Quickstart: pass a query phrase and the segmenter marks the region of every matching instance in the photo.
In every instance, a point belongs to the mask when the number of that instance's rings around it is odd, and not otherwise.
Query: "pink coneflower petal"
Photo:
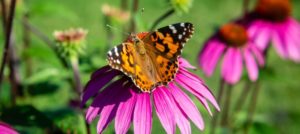
[[[191,128],[190,123],[187,117],[186,116],[177,105],[174,100],[170,91],[171,90],[173,89],[169,88],[171,89],[163,88],[163,90],[160,90],[166,93],[170,99],[171,103],[170,104],[173,109],[172,110],[173,114],[174,112],[176,122],[178,127],[180,130],[181,134],[191,134]]]
[[[134,125],[134,133],[137,134],[149,134],[151,133],[152,123],[152,109],[150,99],[150,94],[148,93],[141,93],[137,95],[137,100],[136,105],[134,111],[133,123]]]
[[[256,44],[251,43],[250,45],[249,43],[249,48],[251,52],[252,52],[256,59],[259,65],[262,66],[264,65],[264,57],[261,51],[261,50],[258,49],[255,45]]]
[[[117,110],[115,121],[115,130],[116,134],[126,134],[127,132],[130,127],[130,123],[131,123],[134,110],[134,108],[136,101],[136,93],[131,89],[125,93],[123,97],[122,95],[121,101]],[[130,99],[127,99],[128,98]]]
[[[186,116],[190,118],[199,129],[202,130],[204,129],[204,125],[203,120],[196,106],[190,98],[180,89],[172,83],[169,84],[170,88],[172,88],[171,92],[176,103],[179,108],[180,106],[181,111],[185,113]]]
[[[17,134],[19,133],[12,128],[12,127],[7,124],[0,121],[0,133],[3,134]]]
[[[247,68],[249,77],[251,81],[256,81],[258,77],[258,67],[255,60],[253,56],[248,49],[245,49],[243,55],[244,53],[244,56],[246,67]]]
[[[211,51],[211,53],[206,56],[208,57],[202,57],[207,59],[203,59],[202,63],[203,62],[204,63],[202,67],[204,72],[207,76],[211,76],[216,66],[218,61],[222,55],[226,47],[225,44],[224,44],[220,42],[216,42],[214,45],[216,46],[213,48],[212,47],[213,51],[212,53]]]
[[[274,32],[272,38],[273,36],[272,42],[273,40],[273,44],[276,50],[280,57],[285,58],[287,58],[286,50],[285,46],[284,48],[286,41],[285,43],[284,34],[285,33],[284,29],[280,29],[282,28],[278,25],[276,25],[276,31]]]
[[[248,31],[250,38],[254,39],[254,43],[255,41],[257,48],[258,46],[261,50],[265,50],[267,47],[272,34],[271,35],[272,31],[272,26],[267,23],[262,23],[264,22],[256,21],[258,22],[253,22],[255,23],[251,25]]]
[[[300,25],[295,24],[296,22],[294,24],[292,20],[291,20],[287,22],[288,27],[286,31],[285,37],[287,40],[286,39],[287,50],[290,58],[295,61],[298,62],[300,62],[300,37],[299,39],[300,35]]]
[[[100,114],[100,118],[97,125],[97,133],[102,133],[103,131],[112,120],[115,117],[118,105],[119,104],[110,104],[112,105],[108,105],[103,108]]]
[[[85,89],[84,93],[82,97],[82,101],[81,106],[83,106],[89,98],[97,94],[98,90],[102,88],[110,81],[116,76],[120,73],[119,72],[115,70],[112,70],[108,72],[106,68],[103,68],[97,71],[97,72],[93,74],[91,79],[86,86]]]
[[[201,83],[201,81],[194,81],[189,78],[183,74],[184,73],[179,72],[175,80],[178,83],[185,89],[189,91],[191,93],[196,96],[209,112],[212,115],[211,111],[206,101],[207,98],[214,106],[215,106],[218,111],[220,110],[219,106],[211,92],[204,86]]]
[[[175,130],[175,116],[173,111],[173,107],[171,106],[175,105],[171,103],[175,103],[170,100],[171,99],[172,99],[170,94],[167,93],[169,92],[165,92],[162,90],[169,90],[163,87],[158,87],[153,93],[153,99],[154,105],[156,109],[156,112],[164,128],[168,134],[174,134]]]
[[[181,67],[192,69],[196,69],[197,68],[192,65],[187,61],[183,58],[178,58],[179,63]]]
[[[200,56],[198,63],[199,61],[200,66],[204,66],[205,63],[202,62],[206,60],[205,59],[211,55],[209,54],[213,52],[215,47],[216,47],[217,43],[216,39],[212,38],[214,39],[209,39],[211,40],[207,41],[206,45],[205,43],[204,46],[200,53],[199,54],[199,58]]]
[[[120,84],[121,86],[124,82],[124,79],[119,79],[121,80],[116,81],[107,87],[100,93],[98,94],[92,104],[88,109],[86,116],[86,118],[89,123],[101,112],[102,108],[108,104],[108,102],[113,100],[115,96],[116,92],[117,94],[119,90],[122,90],[122,88],[120,88]]]
[[[242,72],[242,57],[239,49],[233,48],[228,48],[227,52],[225,53],[222,65],[222,70],[221,70],[223,78],[225,79],[225,81],[231,84],[234,84],[238,82],[241,76]]]

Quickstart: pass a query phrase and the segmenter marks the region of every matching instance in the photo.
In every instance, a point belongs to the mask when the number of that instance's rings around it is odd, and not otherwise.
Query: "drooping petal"
[[[248,74],[251,81],[256,81],[258,77],[258,67],[253,56],[249,51],[247,47],[245,50],[244,48],[244,58],[247,70],[248,70]]]
[[[129,90],[129,86],[132,85],[128,83],[125,85],[118,85],[120,89],[114,90],[114,92],[108,95],[113,96],[110,98],[106,98],[106,102],[105,100],[106,104],[103,107],[102,111],[101,111],[99,120],[97,126],[97,131],[98,133],[102,133],[103,131],[111,121],[115,118],[117,111],[119,105],[121,101],[125,101],[129,99],[131,96],[131,94],[128,94]],[[105,98],[101,98],[104,99],[105,99]],[[110,90],[112,90],[111,88]]]
[[[240,79],[242,72],[242,57],[239,49],[233,48],[229,48],[224,56],[224,57],[222,65],[222,70],[221,70],[223,78],[225,79],[225,81],[231,84],[233,84],[237,83]]]
[[[287,25],[287,27],[285,35],[288,54],[291,59],[296,62],[300,62],[300,32],[299,33],[300,29],[300,26],[298,26],[298,29],[294,28],[293,23],[292,22],[288,22]]]
[[[183,113],[184,111],[185,115],[189,117],[200,130],[202,130],[204,129],[204,125],[203,120],[196,106],[190,98],[180,89],[172,83],[170,84],[169,85],[172,90],[171,91],[171,92],[175,101],[182,111]]]
[[[96,73],[99,75],[94,75],[94,79],[93,77],[87,84],[83,93],[81,104],[82,107],[85,103],[86,103],[89,98],[97,94],[100,89],[102,88],[110,81],[116,76],[120,73],[119,72],[115,70],[110,71],[105,73]]]
[[[248,32],[251,39],[254,39],[255,44],[260,50],[264,50],[267,48],[269,41],[270,43],[271,36],[273,32],[272,30],[272,26],[269,23],[261,21],[256,21],[249,27]]]
[[[101,112],[102,108],[110,103],[112,103],[113,100],[114,102],[114,97],[115,97],[117,93],[119,93],[120,90],[124,90],[125,89],[121,86],[126,80],[127,79],[123,78],[112,83],[101,92],[97,95],[90,107],[88,109],[86,114],[86,118],[88,122],[92,122],[93,119]]]
[[[97,133],[102,133],[103,131],[112,120],[115,117],[118,105],[119,104],[112,104],[105,106],[101,112],[99,120],[97,126]]]
[[[130,89],[123,95],[125,96],[121,96],[121,101],[117,110],[115,121],[115,133],[118,134],[126,134],[129,128],[130,128],[130,124],[132,120],[134,109],[134,108],[136,101],[136,93],[132,90],[134,89]],[[126,101],[126,98],[130,98],[128,99]]]
[[[196,75],[182,71],[180,70],[178,73],[176,79],[174,80],[187,90],[197,97],[202,104],[203,102],[203,104],[210,113],[211,115],[210,109],[208,106],[208,104],[204,100],[208,99],[219,112],[219,106],[213,95],[204,84],[200,81],[201,79],[196,76]]]
[[[183,67],[191,69],[196,69],[196,67],[195,67],[188,62],[188,61],[183,58],[179,57],[181,58],[178,58],[179,63],[181,67]]]
[[[248,46],[251,52],[252,52],[256,59],[258,63],[261,67],[264,66],[265,62],[264,57],[261,50],[258,49],[255,45],[256,44],[250,43],[249,42]]]
[[[134,125],[134,133],[137,134],[149,134],[151,133],[152,123],[152,109],[151,105],[150,94],[148,93],[139,93],[141,94],[137,94],[137,99],[134,111],[133,123]]]
[[[178,107],[178,106],[174,100],[170,91],[171,89],[164,88],[163,92],[165,92],[167,96],[169,96],[171,104],[170,102],[170,104],[173,109],[171,110],[174,112],[176,123],[178,127],[180,130],[181,134],[191,134],[191,128],[190,123],[188,119],[184,113],[182,112],[181,111],[180,107]]]
[[[168,134],[174,134],[175,132],[175,122],[174,107],[171,107],[175,104],[171,104],[174,102],[172,102],[170,97],[173,97],[171,96],[170,96],[165,92],[162,90],[170,90],[163,87],[157,87],[153,93],[153,99],[154,105],[156,109],[156,114],[157,112],[158,118],[159,118],[162,125]]]
[[[226,48],[227,47],[223,44],[219,42],[217,42],[214,44],[215,46],[212,51],[209,54],[208,53],[206,58],[201,58],[205,64],[203,64],[202,68],[205,74],[205,75],[210,76],[211,76],[218,62],[218,61],[222,55],[224,51]]]
[[[91,78],[92,79],[98,77],[107,72],[111,70],[112,68],[108,65],[105,66],[99,69],[92,73]]]
[[[274,26],[276,30],[273,34],[272,38],[273,36],[272,42],[273,40],[273,44],[276,50],[280,57],[284,59],[287,58],[287,52],[285,44],[286,46],[286,42],[284,38],[284,33],[285,33],[284,29],[281,29],[281,27],[276,25],[277,26]]]

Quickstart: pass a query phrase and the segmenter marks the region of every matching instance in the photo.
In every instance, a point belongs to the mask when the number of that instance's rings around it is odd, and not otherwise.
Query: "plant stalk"
[[[157,19],[153,24],[150,30],[151,31],[152,31],[156,28],[158,24],[164,20],[169,17],[174,13],[175,13],[175,10],[173,9],[168,10],[165,14],[164,14]]]

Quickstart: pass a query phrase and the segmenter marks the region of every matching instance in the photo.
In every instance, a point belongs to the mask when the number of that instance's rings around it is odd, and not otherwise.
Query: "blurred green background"
[[[68,80],[73,77],[72,71],[64,68],[60,63],[55,54],[47,45],[33,34],[30,35],[31,44],[28,48],[23,45],[22,17],[25,11],[29,13],[29,21],[36,27],[47,35],[50,39],[54,40],[52,33],[56,30],[81,27],[88,30],[87,39],[87,45],[84,54],[80,56],[80,69],[83,85],[87,82],[91,73],[105,64],[107,33],[104,20],[104,16],[101,10],[102,4],[106,3],[120,8],[121,0],[53,0],[49,1],[39,0],[19,0],[14,25],[14,32],[16,39],[16,48],[17,54],[20,58],[20,74],[22,83],[25,87],[23,96],[17,98],[17,107],[11,107],[10,97],[10,85],[6,77],[0,91],[0,120],[4,121],[12,125],[22,133],[43,133],[54,126],[66,133],[75,133],[82,134],[86,133],[85,128],[84,118],[77,109],[75,110],[69,106],[70,100],[74,99],[75,94]],[[268,66],[265,70],[260,72],[261,93],[259,96],[254,123],[249,133],[300,134],[300,108],[297,103],[300,102],[300,66],[298,64],[280,59],[272,47],[270,51],[267,62]],[[205,41],[211,36],[220,25],[235,19],[242,15],[242,0],[194,0],[191,8],[188,13],[178,14],[173,15],[159,24],[159,27],[179,22],[192,22],[195,26],[195,33],[193,37],[186,46],[183,53],[183,57],[188,59],[193,65],[197,66],[196,58]],[[147,31],[156,19],[171,8],[167,0],[140,0],[138,14],[136,19],[138,23],[138,32]],[[216,71],[212,77],[207,79],[200,70],[196,70],[195,73],[205,80],[208,86],[215,94],[219,86],[219,71]],[[199,102],[194,98],[201,112],[206,124],[206,128],[202,133],[208,133],[210,122],[212,118]],[[246,75],[241,82],[233,89],[233,101],[235,102],[247,78]],[[293,16],[300,21],[300,0],[293,0]],[[242,126],[245,117],[245,110],[239,113],[229,113],[233,116],[239,118],[234,124]],[[155,116],[153,127],[153,133],[165,133],[159,121]],[[122,42],[123,33],[114,31],[117,37],[111,42],[116,45]],[[95,120],[92,125],[91,129],[93,133],[96,133],[96,125],[97,121]],[[2,31],[0,35],[1,43],[1,52],[2,52],[4,41]],[[113,124],[104,133],[114,133]],[[192,130],[193,134],[201,132],[193,125]],[[33,73],[26,75],[26,68],[31,68]],[[30,64],[24,61],[30,56]],[[5,76],[8,76],[9,70],[6,67]],[[129,1],[129,9],[131,9],[132,1]],[[252,0],[252,6],[255,0]],[[143,12],[140,10],[144,8]]]

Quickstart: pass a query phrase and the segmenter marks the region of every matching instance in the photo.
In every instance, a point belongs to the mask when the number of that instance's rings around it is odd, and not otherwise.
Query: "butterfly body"
[[[191,36],[193,32],[193,25],[190,23],[178,23],[157,30],[153,32],[145,33],[141,33],[136,35],[132,34],[127,41],[115,47],[108,52],[108,62],[111,67],[118,70],[122,71],[126,75],[130,77],[135,84],[141,91],[146,92],[150,92],[156,87],[162,85],[166,85],[173,80],[177,72],[178,68],[178,57],[181,53],[183,47],[186,42]]]

